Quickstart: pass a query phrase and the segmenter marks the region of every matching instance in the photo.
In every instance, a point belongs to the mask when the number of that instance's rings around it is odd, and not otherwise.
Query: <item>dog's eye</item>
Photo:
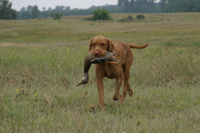
[[[103,47],[106,45],[103,43],[100,45]]]
[[[92,44],[92,47],[95,47],[96,45],[97,44]]]

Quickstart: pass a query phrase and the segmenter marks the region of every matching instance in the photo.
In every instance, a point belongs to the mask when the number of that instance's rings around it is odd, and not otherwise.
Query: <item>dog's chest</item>
[[[118,65],[112,64],[105,64],[104,71],[104,73],[105,77],[106,77],[111,79],[116,78],[120,75],[120,70]]]

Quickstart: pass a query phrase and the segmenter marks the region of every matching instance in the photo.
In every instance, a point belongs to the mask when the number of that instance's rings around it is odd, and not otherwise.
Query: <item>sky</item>
[[[44,7],[47,9],[49,8],[47,7],[55,8],[55,6],[62,6],[60,5],[66,6],[70,6],[72,10],[74,8],[78,8],[85,9],[91,7],[93,5],[95,5],[96,6],[109,4],[110,5],[117,5],[118,0],[9,0],[12,4],[12,8],[17,9],[15,10],[19,10],[23,7],[27,7],[29,5],[37,5],[41,10],[43,6]]]

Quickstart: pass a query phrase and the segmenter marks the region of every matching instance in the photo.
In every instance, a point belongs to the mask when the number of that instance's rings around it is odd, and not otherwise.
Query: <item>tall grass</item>
[[[199,132],[200,111],[200,63],[199,32],[196,28],[200,26],[197,19],[189,18],[183,16],[198,16],[198,13],[190,14],[147,14],[145,22],[140,23],[102,22],[89,22],[82,20],[82,16],[71,16],[59,21],[43,20],[5,21],[1,21],[0,42],[0,132],[127,132]],[[151,43],[148,48],[141,50],[132,50],[134,56],[134,60],[132,65],[130,79],[131,85],[134,90],[134,96],[126,99],[122,105],[112,100],[114,93],[114,80],[104,79],[106,108],[102,111],[98,109],[98,95],[96,87],[96,82],[93,65],[90,71],[90,81],[87,85],[76,87],[83,75],[83,59],[88,51],[89,39],[98,34],[102,34],[114,40],[121,40],[126,42],[139,43]],[[115,20],[128,15],[126,14],[112,15]]]

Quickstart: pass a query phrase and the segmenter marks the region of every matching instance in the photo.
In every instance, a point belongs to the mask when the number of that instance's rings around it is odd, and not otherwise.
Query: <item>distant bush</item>
[[[145,16],[143,15],[137,15],[136,19],[137,17],[137,20],[144,20],[145,18]]]
[[[93,13],[93,19],[96,20],[110,20],[111,18],[108,11],[105,9],[96,9],[98,10],[94,10]]]
[[[134,17],[133,17],[129,15],[129,16],[123,18],[118,20],[120,22],[130,22],[134,21]]]
[[[133,17],[129,15],[128,17],[127,15],[127,20],[133,20]]]
[[[98,9],[93,11],[93,16],[89,18],[86,18],[86,20],[102,20],[103,21],[108,20],[112,20],[110,14],[109,16],[109,11],[108,11],[105,9]]]
[[[62,16],[62,13],[58,12],[55,12],[50,15],[52,16],[54,20],[60,20]]]

